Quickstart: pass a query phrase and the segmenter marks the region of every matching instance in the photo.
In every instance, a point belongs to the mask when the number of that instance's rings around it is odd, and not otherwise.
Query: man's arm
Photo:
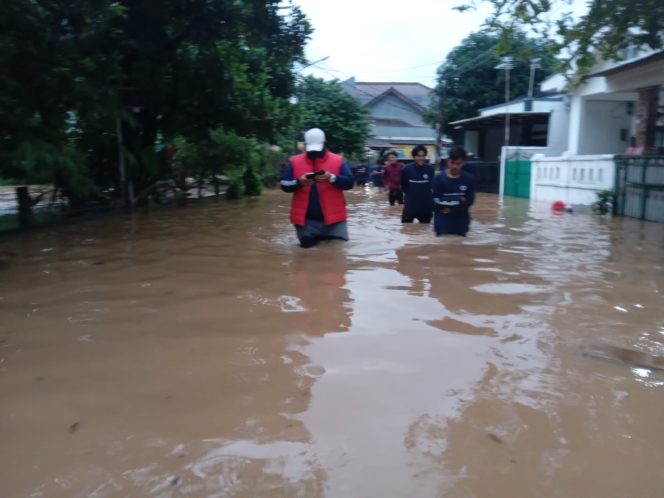
[[[409,183],[408,172],[408,167],[406,166],[401,169],[400,174],[400,179],[401,191],[406,192],[408,188]]]
[[[333,184],[343,190],[348,190],[353,188],[354,184],[354,178],[347,164],[343,163],[337,176],[336,180]]]
[[[300,183],[297,179],[293,178],[293,166],[289,161],[288,165],[283,172],[280,181],[280,187],[284,192],[291,193],[297,190],[301,187]]]
[[[351,171],[347,164],[344,162],[339,170],[339,174],[335,175],[328,173],[315,177],[316,182],[329,182],[336,187],[342,190],[347,190],[351,189],[354,185],[355,181]]]
[[[475,178],[473,177],[471,178],[470,178],[467,184],[467,190],[464,197],[466,198],[466,202],[467,206],[471,206],[474,202],[475,198]]]

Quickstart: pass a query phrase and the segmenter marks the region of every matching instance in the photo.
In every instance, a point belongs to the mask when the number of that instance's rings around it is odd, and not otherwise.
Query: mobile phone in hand
[[[313,173],[308,173],[304,176],[308,179],[313,180],[317,174],[312,172]]]

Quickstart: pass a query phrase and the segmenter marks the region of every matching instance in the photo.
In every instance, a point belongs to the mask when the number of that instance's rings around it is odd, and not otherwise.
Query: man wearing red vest
[[[307,248],[315,246],[320,240],[331,239],[349,240],[346,222],[346,209],[343,191],[353,188],[354,179],[348,165],[344,162],[342,157],[329,151],[326,146],[324,132],[316,127],[307,131],[304,136],[305,146],[305,153],[293,156],[282,175],[280,185],[285,192],[293,193],[290,216],[290,220],[294,224],[301,247]]]

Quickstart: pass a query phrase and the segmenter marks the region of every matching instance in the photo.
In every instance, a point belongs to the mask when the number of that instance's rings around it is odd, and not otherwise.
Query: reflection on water
[[[557,215],[526,200],[480,196],[469,238],[433,237],[430,225],[400,225],[398,207],[389,207],[382,192],[359,189],[348,193],[351,241],[300,250],[288,220],[289,196],[271,191],[260,198],[105,219],[0,239],[0,248],[17,252],[18,258],[0,264],[0,477],[2,496],[65,497],[177,496],[480,497],[661,496],[664,488],[663,373],[623,361],[581,355],[586,346],[607,344],[664,355],[664,225],[578,213]]]

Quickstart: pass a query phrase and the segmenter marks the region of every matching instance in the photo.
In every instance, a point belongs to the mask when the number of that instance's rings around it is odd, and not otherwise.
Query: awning
[[[455,128],[464,129],[480,129],[498,125],[504,125],[506,116],[505,112],[486,116],[479,116],[447,123]],[[510,122],[517,124],[521,122],[538,123],[547,124],[550,112],[519,112],[509,114]]]

